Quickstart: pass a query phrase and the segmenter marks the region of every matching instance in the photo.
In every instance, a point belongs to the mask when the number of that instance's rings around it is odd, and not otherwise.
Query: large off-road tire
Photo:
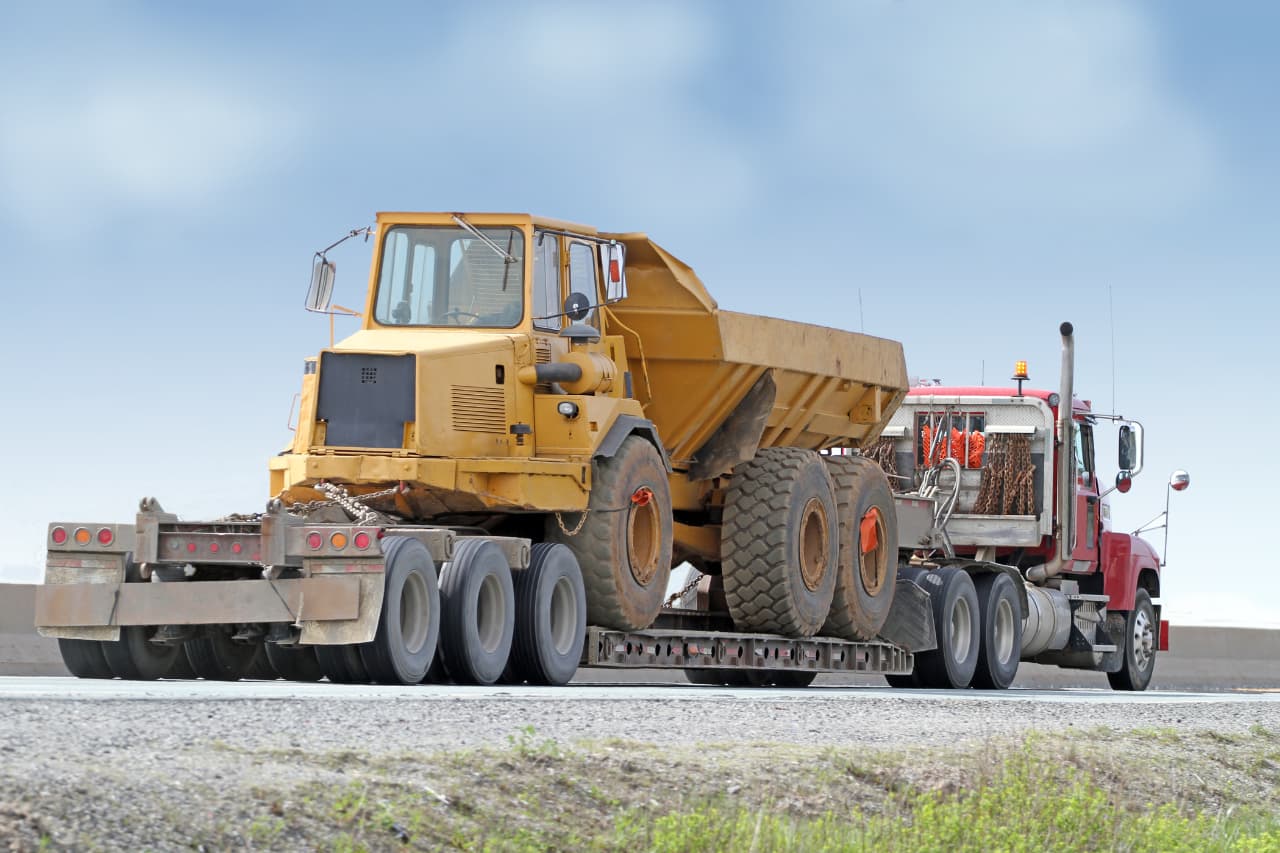
[[[891,607],[896,586],[897,552],[898,545],[896,512],[888,478],[872,460],[855,456],[826,456],[825,460],[834,483],[839,525],[839,551],[833,600],[821,634],[853,641],[874,639],[884,624]],[[864,525],[872,535],[869,539],[863,536]]]
[[[315,655],[315,647],[302,645],[284,646],[272,643],[265,643],[265,653],[274,670],[284,679],[297,682],[316,682],[325,676]]]
[[[318,664],[325,676],[331,683],[369,683],[371,679],[363,663],[358,646],[354,645],[318,645],[314,647]]]
[[[105,658],[101,642],[95,641],[58,638],[58,644],[60,653],[65,666],[74,677],[83,678],[108,679],[113,678],[113,673]]]
[[[121,628],[121,635],[118,641],[102,642],[102,648],[105,659],[114,676],[128,680],[153,680],[167,676],[171,670],[177,656],[183,652],[180,645],[164,645],[151,643],[149,639],[157,629],[151,626],[127,626]]]
[[[921,581],[930,594],[938,648],[915,655],[915,676],[920,687],[955,689],[969,687],[977,666],[981,632],[980,607],[973,581],[967,572],[953,568],[941,568],[923,575]]]
[[[533,545],[529,568],[512,572],[516,607],[515,628],[509,670],[512,680],[544,685],[566,685],[577,670],[581,658],[586,631],[586,594],[580,569],[572,551],[560,544],[541,543]]]
[[[834,592],[838,557],[838,516],[831,478],[821,457],[816,452],[794,448],[765,448],[750,461],[735,467],[726,495],[722,531],[722,566],[725,597],[737,630],[776,633],[794,637],[807,637],[816,634],[825,622]]]
[[[566,544],[578,559],[586,591],[588,623],[614,629],[633,630],[648,628],[661,610],[670,577],[673,541],[671,500],[667,471],[656,448],[645,439],[635,434],[625,439],[614,457],[593,461],[592,488],[585,520],[575,536],[567,534],[560,522],[571,532],[582,518],[576,513],[563,513],[559,523],[554,515],[547,522],[547,540]]]
[[[389,536],[382,540],[385,558],[384,596],[375,640],[360,646],[360,655],[366,670],[373,680],[386,684],[417,684],[423,680],[435,655],[441,624],[441,599],[434,562],[423,543],[410,537]]]
[[[239,643],[232,640],[228,628],[221,626],[211,626],[205,633],[184,643],[186,655],[196,676],[207,680],[236,681],[247,676],[253,667],[259,650],[258,643]]]
[[[515,613],[514,589],[509,564],[499,547],[491,541],[464,538],[456,546],[453,559],[444,566],[440,578],[440,592],[442,605],[441,648],[447,671],[457,682],[467,684],[493,684],[502,676],[508,662],[514,635]]]
[[[1157,634],[1159,630],[1149,593],[1142,587],[1136,591],[1133,609],[1126,615],[1122,667],[1118,672],[1108,674],[1108,681],[1113,689],[1127,691],[1145,691],[1149,685],[1153,674],[1158,643]]]
[[[1015,583],[1007,573],[1001,572],[976,576],[974,583],[979,605],[981,629],[981,639],[977,664],[972,681],[972,686],[979,689],[1007,689],[1012,683],[1017,673],[1022,645],[1023,612]]]

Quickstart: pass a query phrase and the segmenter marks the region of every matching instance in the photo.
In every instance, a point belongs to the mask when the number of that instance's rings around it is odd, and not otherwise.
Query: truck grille
[[[325,444],[332,447],[399,448],[403,446],[405,424],[415,420],[415,361],[412,355],[399,356],[374,354],[323,352],[321,357],[317,406],[317,418],[326,422]]]
[[[451,389],[452,420],[454,429],[459,431],[502,434],[506,434],[506,416],[505,395],[503,387],[493,387],[454,385]]]

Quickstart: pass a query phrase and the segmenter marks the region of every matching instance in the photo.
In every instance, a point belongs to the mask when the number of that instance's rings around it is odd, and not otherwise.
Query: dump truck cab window
[[[580,242],[572,242],[569,246],[569,292],[583,294],[588,300],[590,305],[595,306],[600,301],[596,270],[595,251],[591,244]],[[597,308],[592,307],[586,317],[578,322],[596,325]]]
[[[535,236],[533,283],[533,301],[532,310],[535,328],[552,331],[558,331],[562,325],[560,293],[560,266],[559,239],[556,235],[538,231]]]
[[[382,325],[447,327],[470,326],[512,328],[523,318],[523,274],[524,236],[515,228],[479,228],[488,240],[513,259],[513,263],[492,247],[461,228],[450,226],[397,226],[388,230],[382,247],[374,319]]]

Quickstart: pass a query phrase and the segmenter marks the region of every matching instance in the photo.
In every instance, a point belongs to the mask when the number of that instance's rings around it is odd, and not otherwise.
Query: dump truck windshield
[[[479,228],[488,243],[462,228],[450,226],[396,226],[387,232],[381,252],[375,318],[382,325],[447,327],[470,326],[511,328],[517,325],[523,317],[523,234],[515,228]]]

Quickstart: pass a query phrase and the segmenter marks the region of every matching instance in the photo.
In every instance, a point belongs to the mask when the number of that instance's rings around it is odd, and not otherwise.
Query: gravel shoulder
[[[1267,701],[1116,701],[1080,704],[1036,699],[991,701],[852,690],[701,698],[687,689],[666,697],[575,698],[571,689],[528,696],[451,695],[408,699],[110,699],[0,700],[0,849],[221,849],[438,848],[482,846],[487,835],[528,831],[534,847],[604,836],[620,815],[648,814],[721,800],[771,804],[799,815],[871,807],[902,786],[962,789],[1006,755],[1031,748],[1050,760],[1079,762],[1125,789],[1210,810],[1234,802],[1277,805],[1280,776],[1280,703]]]

